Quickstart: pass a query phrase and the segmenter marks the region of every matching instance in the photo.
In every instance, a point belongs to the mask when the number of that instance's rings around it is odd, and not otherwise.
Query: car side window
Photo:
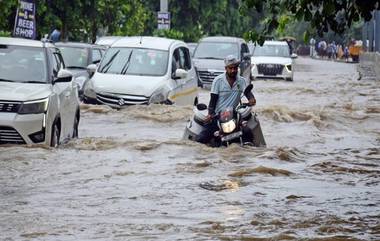
[[[191,60],[189,50],[187,48],[181,47],[180,50],[180,65],[182,69],[189,70],[191,69]]]
[[[92,63],[99,63],[101,59],[102,55],[100,50],[98,49],[93,49],[92,52]]]
[[[55,49],[51,49],[52,53],[52,64],[53,72],[54,76],[57,76],[60,69],[64,67],[64,64],[63,59],[59,51],[60,50],[53,48]]]
[[[178,48],[174,50],[172,58],[172,73],[174,74],[176,70],[176,69],[180,68],[180,57],[179,50]]]

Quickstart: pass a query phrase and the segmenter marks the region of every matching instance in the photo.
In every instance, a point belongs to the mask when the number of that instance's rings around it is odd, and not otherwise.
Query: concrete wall
[[[378,52],[366,52],[360,55],[360,61],[361,63],[365,62],[369,62],[373,67],[377,77],[377,80],[380,80],[380,53]]]

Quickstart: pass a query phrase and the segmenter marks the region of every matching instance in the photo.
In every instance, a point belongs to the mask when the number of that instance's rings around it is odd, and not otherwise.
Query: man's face
[[[236,78],[238,71],[238,65],[230,65],[225,67],[227,76],[234,79]]]

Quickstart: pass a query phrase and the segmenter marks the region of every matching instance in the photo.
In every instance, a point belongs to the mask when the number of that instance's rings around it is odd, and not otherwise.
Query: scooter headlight
[[[230,133],[235,130],[236,126],[236,124],[234,120],[230,120],[227,122],[221,123],[221,127],[224,133]]]

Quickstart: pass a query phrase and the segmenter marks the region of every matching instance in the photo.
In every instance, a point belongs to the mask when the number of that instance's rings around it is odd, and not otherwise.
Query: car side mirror
[[[175,73],[173,77],[175,79],[183,79],[187,77],[188,75],[188,71],[187,71],[183,69],[176,69]]]
[[[294,53],[292,53],[291,56],[292,59],[294,59],[298,57],[298,55]]]
[[[54,83],[59,82],[71,82],[73,76],[71,72],[65,69],[61,69],[61,71],[60,69],[57,75],[57,77],[54,82]]]
[[[89,75],[92,76],[95,72],[97,68],[97,64],[91,64],[86,67],[88,68],[86,68]]]
[[[251,92],[253,88],[253,86],[254,85],[250,84],[245,88],[244,93]]]

